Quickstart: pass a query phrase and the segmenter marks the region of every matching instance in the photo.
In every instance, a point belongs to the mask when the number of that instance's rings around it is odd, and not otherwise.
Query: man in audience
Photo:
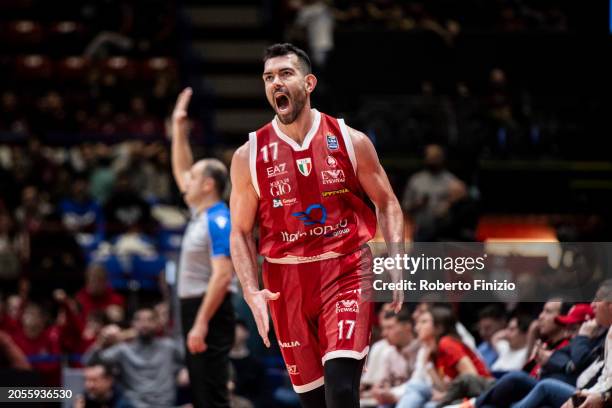
[[[556,353],[567,353],[568,349],[563,350],[569,343],[564,326],[560,325],[556,320],[558,316],[567,314],[571,306],[557,299],[553,299],[546,302],[536,324],[536,331],[538,338],[530,359],[521,371],[511,372],[503,376],[487,391],[477,398],[470,401],[468,406],[485,407],[506,407],[526,396],[541,378],[557,378],[570,383],[575,377],[571,376],[563,369],[554,364],[548,364],[550,360],[556,361]]]
[[[431,241],[436,239],[443,228],[443,224],[448,224],[450,211],[453,205],[466,197],[467,193],[465,184],[454,175],[445,169],[445,153],[440,145],[427,145],[425,149],[425,169],[416,173],[409,179],[404,192],[402,203],[403,209],[412,215],[416,224],[415,241]]]
[[[504,311],[500,304],[493,304],[487,306],[480,311],[478,315],[479,317],[477,326],[481,341],[477,348],[478,351],[489,369],[498,357],[498,353],[492,341],[492,338],[495,333],[503,329],[505,325],[505,318]]]
[[[496,360],[490,368],[493,373],[507,372],[521,369],[527,361],[527,334],[531,320],[530,316],[522,315],[518,315],[511,318],[506,328],[495,333],[491,338],[491,342],[498,356]]]
[[[87,366],[83,371],[84,379],[84,394],[78,396],[75,404],[75,408],[89,408],[93,407],[100,408],[125,408],[129,407],[123,399],[121,393],[115,385],[115,381],[113,376],[112,369],[109,365],[99,364]]]
[[[593,310],[587,309],[584,304],[575,306],[567,316],[556,318],[568,322],[578,323],[576,316],[594,312],[595,319],[585,321],[581,326],[577,336],[572,341],[572,354],[575,360],[564,366],[565,370],[580,373],[576,382],[576,386],[552,378],[548,378],[538,382],[523,399],[512,405],[513,408],[563,407],[564,408],[601,408],[612,405],[612,353],[612,328],[612,279],[601,284],[592,303]]]
[[[129,342],[121,342],[110,347],[103,349],[101,344],[96,346],[87,363],[100,362],[116,365],[120,373],[120,383],[127,401],[136,407],[169,407],[175,404],[177,374],[180,370],[183,359],[182,349],[179,343],[169,338],[158,338],[154,336],[158,326],[155,311],[150,308],[140,308],[134,315],[132,325],[137,334],[137,338]]]
[[[370,394],[379,403],[384,404],[397,402],[403,391],[401,385],[407,381],[412,374],[419,345],[415,339],[414,330],[411,314],[405,304],[398,314],[388,309],[384,314],[381,323],[383,339],[386,339],[388,345],[382,356],[382,363],[377,374],[378,381],[373,384]]]

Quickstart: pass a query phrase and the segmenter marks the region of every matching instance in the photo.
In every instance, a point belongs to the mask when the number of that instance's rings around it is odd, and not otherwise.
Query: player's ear
[[[309,94],[313,92],[317,84],[317,79],[315,75],[313,74],[309,74],[305,76],[306,89]]]

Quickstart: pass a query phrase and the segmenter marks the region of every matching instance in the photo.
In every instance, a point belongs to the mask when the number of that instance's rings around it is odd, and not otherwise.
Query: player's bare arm
[[[366,135],[349,127],[349,133],[354,147],[357,165],[356,173],[362,187],[375,206],[378,222],[390,256],[403,255],[405,250],[404,245],[404,222],[402,210],[398,200],[393,191],[385,171],[380,163],[378,156],[372,143]],[[394,292],[393,308],[397,313],[400,309],[403,301],[403,291]],[[400,280],[399,271],[395,271],[394,281]]]
[[[258,197],[251,182],[249,164],[249,146],[248,142],[234,153],[231,165],[230,174],[232,185],[232,190],[230,198],[230,211],[232,228],[230,238],[230,250],[234,267],[242,287],[245,300],[253,313],[259,333],[267,347],[271,346],[268,338],[269,326],[269,319],[267,305],[267,301],[277,299],[281,294],[273,293],[267,289],[259,290],[255,243],[253,232],[258,204]]]
[[[186,190],[186,184],[193,161],[192,153],[188,138],[189,128],[187,109],[193,92],[191,88],[185,88],[179,95],[172,114],[172,120],[171,127],[172,137],[171,158],[173,175],[179,189],[183,194]]]

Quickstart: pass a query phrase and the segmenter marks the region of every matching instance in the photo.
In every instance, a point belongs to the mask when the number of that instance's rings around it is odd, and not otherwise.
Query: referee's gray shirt
[[[229,238],[231,229],[229,209],[224,202],[220,201],[198,215],[192,209],[191,216],[182,241],[178,272],[178,298],[190,298],[202,296],[207,291],[208,283],[212,274],[211,258],[218,256],[230,256]],[[231,292],[237,293],[237,282],[234,274],[229,288]]]

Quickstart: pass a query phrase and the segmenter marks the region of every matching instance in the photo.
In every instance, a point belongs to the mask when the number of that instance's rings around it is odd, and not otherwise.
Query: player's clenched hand
[[[187,134],[188,124],[188,115],[187,111],[190,100],[193,93],[192,89],[189,86],[180,93],[177,99],[172,115],[172,134],[174,138],[180,135],[183,136]]]
[[[269,326],[269,318],[267,304],[268,301],[279,299],[280,293],[278,292],[274,293],[264,288],[263,290],[253,291],[245,298],[252,312],[257,325],[258,331],[266,347],[270,347],[270,342],[268,338]]]
[[[189,332],[187,338],[187,347],[191,354],[195,354],[197,353],[204,352],[207,348],[205,341],[207,334],[208,329],[208,325],[196,323]]]

